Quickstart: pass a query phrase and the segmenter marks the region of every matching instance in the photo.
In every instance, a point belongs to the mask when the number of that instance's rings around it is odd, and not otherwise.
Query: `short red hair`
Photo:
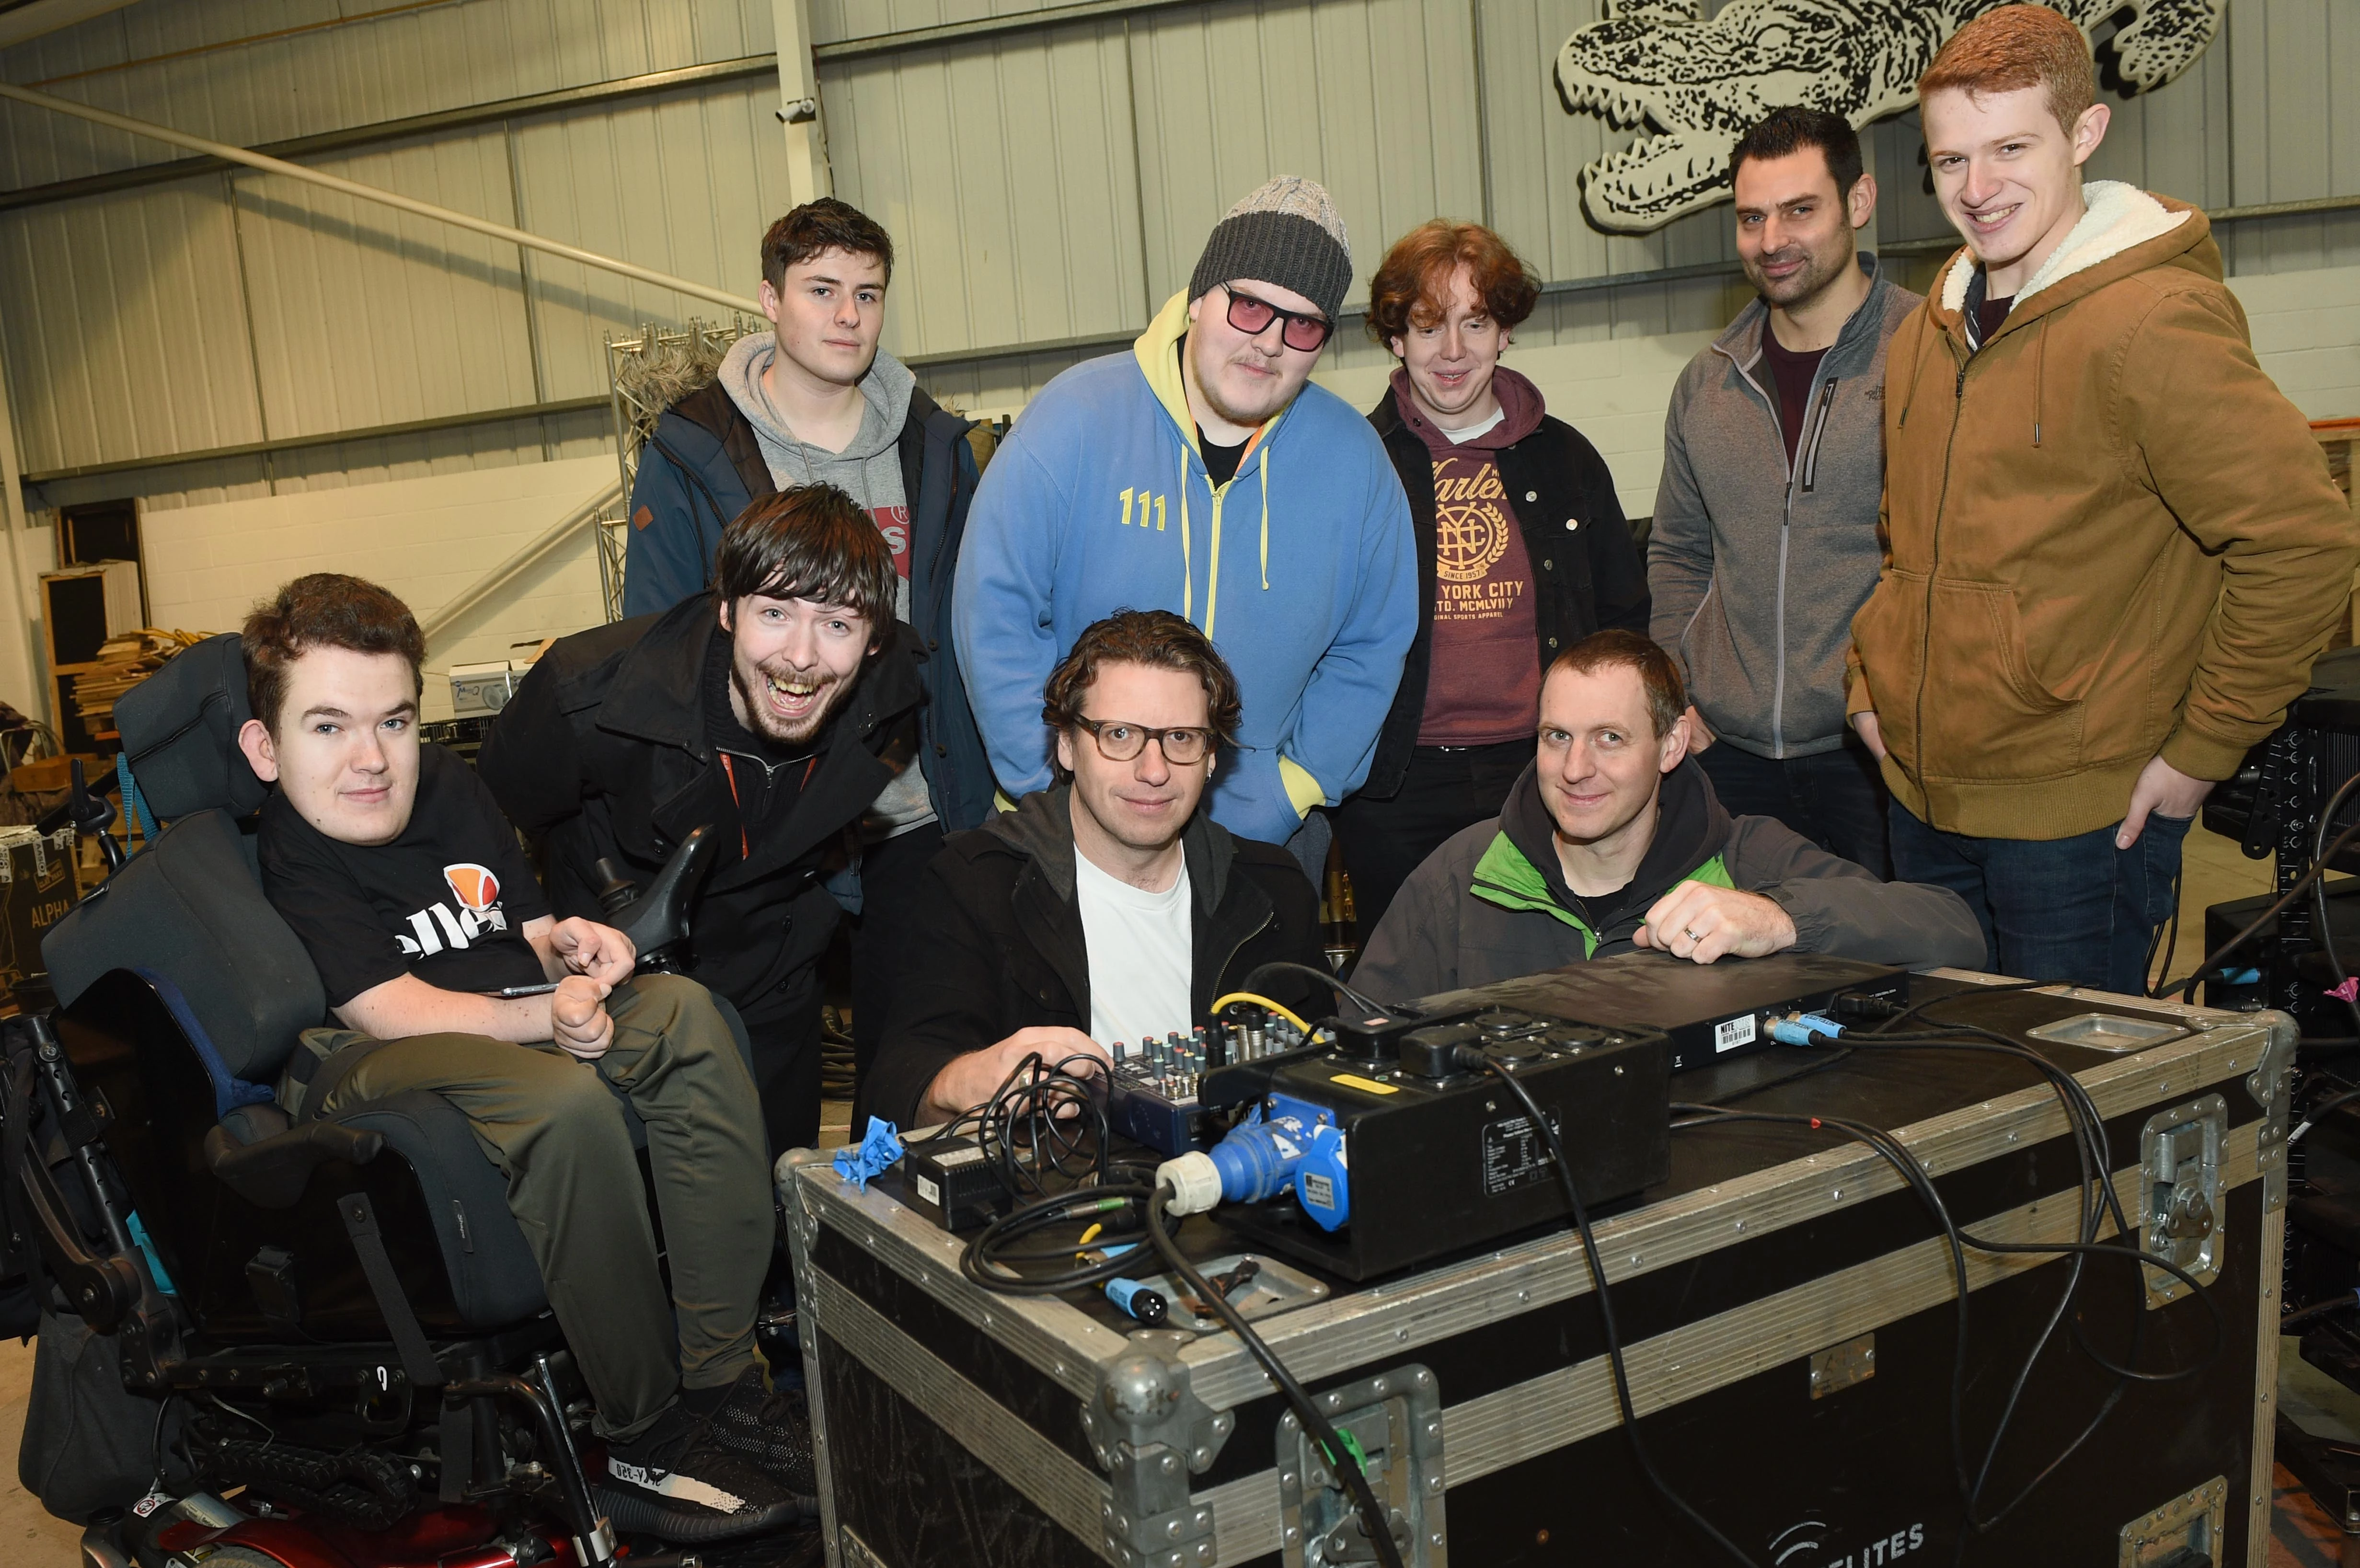
[[[1513,329],[1530,315],[1537,302],[1540,287],[1521,259],[1500,236],[1483,225],[1437,218],[1412,229],[1392,246],[1373,279],[1367,327],[1379,343],[1388,345],[1414,324],[1431,324],[1446,309],[1445,289],[1459,264],[1469,266],[1472,285],[1489,317],[1503,329]]]
[[[2095,70],[2090,47],[2081,29],[2057,11],[2039,5],[2016,4],[2000,6],[1971,20],[1945,43],[1918,83],[1920,103],[1937,90],[1959,90],[1975,97],[2043,87],[2051,114],[2068,133],[2096,99]]]

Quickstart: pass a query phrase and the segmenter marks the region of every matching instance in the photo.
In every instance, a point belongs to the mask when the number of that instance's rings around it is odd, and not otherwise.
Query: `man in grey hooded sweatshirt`
[[[1787,107],[1757,125],[1733,149],[1738,251],[1759,297],[1681,375],[1667,414],[1665,465],[1650,536],[1651,636],[1679,663],[1691,696],[1691,752],[1731,813],[1774,817],[1829,852],[1890,878],[1886,794],[1874,760],[1845,724],[1845,669],[1852,616],[1876,585],[1881,563],[1877,534],[1884,471],[1882,418],[1886,343],[1921,298],[1883,279],[1874,258],[1858,256],[1854,233],[1873,218],[1877,192],[1850,124],[1823,111]]]
[[[901,362],[879,347],[894,252],[887,231],[854,207],[828,197],[794,208],[765,234],[759,299],[774,329],[741,337],[727,355],[716,379],[667,407],[646,442],[631,497],[624,604],[627,616],[661,611],[708,587],[722,531],[754,499],[809,484],[828,483],[849,494],[869,512],[894,554],[899,632],[916,659],[926,698],[912,728],[885,756],[898,772],[862,821],[861,895],[853,938],[853,1009],[858,1064],[870,1060],[901,965],[910,903],[945,831],[978,826],[990,811],[994,785],[950,643],[951,582],[967,509],[980,475],[965,421],[934,404]]]

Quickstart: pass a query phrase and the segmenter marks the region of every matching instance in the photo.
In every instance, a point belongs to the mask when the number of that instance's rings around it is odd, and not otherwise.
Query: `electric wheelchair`
[[[304,948],[263,896],[248,823],[266,795],[235,744],[248,713],[238,640],[224,635],[190,649],[122,699],[116,718],[148,806],[168,826],[50,931],[42,947],[56,1000],[5,1022],[0,1131],[7,1256],[40,1309],[42,1332],[85,1346],[82,1408],[28,1442],[21,1468],[30,1487],[53,1465],[124,1475],[55,1478],[85,1500],[115,1487],[115,1506],[93,1510],[82,1550],[89,1568],[195,1563],[311,1568],[506,1568],[776,1561],[727,1519],[599,1488],[582,1462],[591,1412],[497,1169],[455,1107],[430,1092],[394,1095],[293,1124],[271,1092],[302,1031],[323,1021],[325,998]],[[681,953],[707,834],[697,833],[646,891],[610,887],[607,918],[633,936],[646,970]],[[78,780],[71,810],[85,831],[103,830],[115,809]],[[111,1450],[89,1438],[105,1400],[119,1431]],[[36,1365],[36,1421],[52,1369]]]

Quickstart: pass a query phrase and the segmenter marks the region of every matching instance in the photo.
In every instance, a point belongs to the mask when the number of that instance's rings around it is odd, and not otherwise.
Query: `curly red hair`
[[[1441,315],[1446,304],[1443,292],[1458,265],[1467,265],[1475,291],[1491,318],[1502,329],[1513,329],[1532,314],[1539,295],[1539,284],[1505,239],[1483,225],[1437,218],[1414,228],[1393,244],[1373,279],[1367,326],[1378,342],[1388,345],[1414,324],[1428,324]]]

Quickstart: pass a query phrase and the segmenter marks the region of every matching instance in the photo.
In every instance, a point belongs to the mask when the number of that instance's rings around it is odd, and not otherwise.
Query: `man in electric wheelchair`
[[[262,808],[258,849],[265,892],[309,951],[339,1027],[308,1030],[279,1082],[279,1102],[300,1119],[415,1090],[438,1093],[460,1108],[487,1156],[508,1176],[508,1203],[540,1266],[552,1308],[595,1403],[615,1483],[724,1513],[779,1511],[814,1490],[808,1441],[788,1400],[768,1395],[753,1345],[756,1306],[771,1250],[769,1164],[752,1076],[705,988],[677,975],[632,976],[637,953],[621,931],[578,917],[557,922],[491,793],[456,755],[417,740],[423,639],[409,609],[382,587],[325,573],[294,580],[247,620],[243,637],[252,711],[238,741],[257,776],[278,786]],[[643,1120],[672,1280],[667,1296],[621,1105],[610,1084]]]
[[[59,1003],[6,1021],[0,1087],[0,1277],[28,1269],[43,1338],[19,1473],[52,1512],[86,1520],[91,1564],[464,1562],[478,1568],[570,1561],[606,1568],[636,1535],[635,1563],[678,1563],[645,1538],[743,1556],[810,1545],[783,1528],[815,1512],[811,1437],[800,1392],[767,1392],[753,1331],[775,1225],[760,1107],[734,1015],[699,985],[653,970],[681,949],[701,830],[613,921],[555,920],[506,819],[464,762],[417,740],[422,640],[400,601],[358,579],[322,575],[290,583],[246,627],[185,652],[117,707],[125,760],[163,830],[53,928],[42,946]],[[0,1280],[0,1329],[27,1332],[32,1321]],[[633,1141],[643,1137],[663,1247],[661,1260]],[[76,821],[102,828],[112,808],[77,792]],[[585,1467],[577,1432],[605,1450]]]

